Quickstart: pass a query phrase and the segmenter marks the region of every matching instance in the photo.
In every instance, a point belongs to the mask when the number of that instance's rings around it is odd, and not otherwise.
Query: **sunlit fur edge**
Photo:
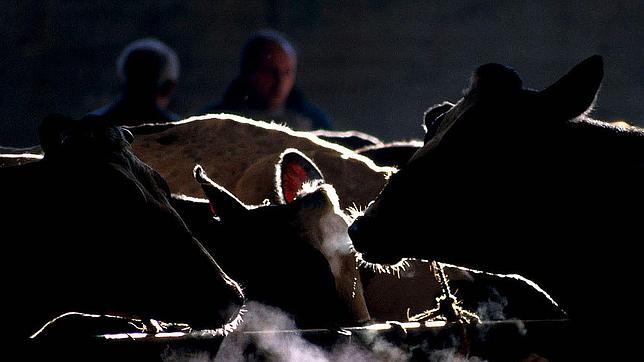
[[[396,172],[398,170],[393,167],[385,167],[376,165],[372,160],[365,156],[360,155],[349,149],[343,146],[324,140],[309,132],[294,130],[281,123],[261,121],[255,120],[237,115],[222,113],[216,114],[209,114],[194,116],[178,121],[166,123],[163,125],[179,125],[199,121],[216,119],[221,120],[231,120],[240,123],[247,124],[261,128],[272,130],[280,131],[292,136],[300,138],[305,138],[314,143],[323,147],[332,149],[340,153],[341,157],[345,159],[353,159],[363,163],[368,167],[376,172],[382,173],[388,175]],[[150,123],[144,125],[156,125],[156,123]]]

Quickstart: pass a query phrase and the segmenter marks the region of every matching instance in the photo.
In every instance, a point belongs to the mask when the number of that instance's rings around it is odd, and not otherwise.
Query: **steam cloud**
[[[483,320],[504,320],[506,319],[504,311],[508,304],[508,300],[503,296],[495,289],[491,287],[490,295],[487,302],[481,302],[478,306],[476,313]]]
[[[247,307],[248,311],[245,315],[245,320],[240,329],[226,337],[222,343],[215,357],[207,353],[181,352],[175,351],[164,356],[164,362],[186,361],[196,362],[279,361],[291,362],[296,361],[310,361],[317,362],[340,361],[362,362],[383,361],[408,361],[412,359],[412,353],[394,345],[378,334],[362,335],[360,342],[347,339],[334,345],[329,349],[320,347],[306,340],[298,330],[293,320],[281,310],[255,302],[248,302]],[[479,357],[466,357],[459,354],[456,349],[447,348],[439,350],[431,350],[430,346],[423,346],[424,359],[435,362],[455,361],[460,362],[483,362]]]
[[[329,350],[318,346],[308,341],[299,333],[293,320],[281,310],[255,302],[249,302],[242,326],[234,333],[227,336],[222,343],[216,356],[201,352],[197,353],[191,352],[174,351],[163,356],[164,362],[188,361],[190,362],[249,361],[267,360],[272,361],[311,361],[316,362],[339,361],[365,362],[378,361],[408,361],[411,357],[408,353],[386,341],[380,337],[374,336],[370,343],[368,348],[361,344],[346,342],[338,343]]]
[[[409,361],[409,355],[404,351],[381,339],[374,339],[369,345],[369,349],[361,345],[348,342],[337,344],[330,350],[323,349],[306,340],[300,333],[296,332],[297,327],[290,317],[278,309],[255,302],[251,302],[247,304],[248,310],[247,317],[241,331],[292,331],[279,333],[234,333],[225,339],[214,361],[236,361],[259,360],[292,361],[314,361],[318,362],[337,361],[354,361],[358,362],[379,361]]]

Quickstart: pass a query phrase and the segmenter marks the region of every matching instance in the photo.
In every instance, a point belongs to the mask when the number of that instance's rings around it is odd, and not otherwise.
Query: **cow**
[[[305,245],[311,246],[322,254],[328,263],[335,282],[336,292],[345,310],[350,310],[350,317],[346,323],[359,324],[369,321],[406,321],[411,317],[434,307],[435,299],[441,295],[441,286],[430,261],[409,259],[394,267],[371,264],[354,252],[347,230],[352,218],[340,210],[338,197],[314,162],[297,150],[290,149],[283,152],[275,166],[275,186],[281,202],[270,206],[263,205],[250,210],[222,188],[207,180],[201,168],[197,168],[197,177],[209,190],[210,205],[204,200],[175,196],[176,207],[192,229],[230,265],[223,265],[236,279],[247,282],[247,293],[251,299],[256,284],[269,286],[269,293],[279,283],[303,285],[320,284],[310,270],[316,259]],[[480,312],[484,319],[524,318],[560,318],[565,315],[547,296],[519,278],[489,274],[449,265],[444,268],[457,293],[467,307]],[[300,291],[301,287],[293,291],[286,290],[289,296],[303,306],[314,302],[304,302],[309,293]],[[271,271],[270,263],[273,257],[292,265],[290,270]],[[209,211],[211,205],[220,219],[218,223],[213,221]],[[236,205],[238,212],[224,215]],[[225,234],[222,230],[226,223],[231,224]],[[301,274],[306,279],[294,282]],[[256,256],[252,260],[248,258],[249,253]],[[297,259],[302,259],[304,263],[298,264]]]
[[[603,315],[611,315],[611,326],[624,327],[629,320],[628,301],[635,295],[632,289],[639,279],[638,264],[640,257],[636,251],[637,227],[644,219],[642,209],[644,198],[644,131],[632,127],[626,128],[591,119],[588,114],[594,102],[603,77],[603,59],[593,55],[579,64],[555,83],[541,91],[526,89],[516,71],[500,64],[484,64],[474,72],[470,87],[456,104],[444,103],[428,111],[426,143],[399,172],[392,177],[377,199],[350,227],[350,234],[355,246],[368,259],[391,264],[403,257],[423,257],[489,271],[520,274],[537,283],[567,310],[580,335],[596,342],[600,334],[590,335]]]
[[[339,208],[334,190],[330,185],[322,183],[320,171],[302,154],[293,149],[283,153],[277,167],[276,186],[281,196],[279,204],[251,206],[246,205],[224,188],[210,179],[200,165],[195,168],[195,176],[204,189],[209,202],[180,195],[175,196],[175,204],[180,213],[185,214],[190,226],[206,243],[209,249],[221,257],[222,266],[244,287],[249,299],[280,308],[293,316],[298,326],[313,328],[360,324],[370,319],[363,297],[355,258],[346,258],[351,252],[349,243],[343,244],[333,239],[340,232],[346,233],[347,224],[341,213],[335,213]],[[204,219],[204,211],[210,209],[216,218]],[[309,182],[307,194],[298,193],[305,182]],[[307,176],[312,172],[319,176],[314,180]]]
[[[278,196],[273,190],[273,184],[275,161],[286,148],[297,148],[312,158],[324,173],[327,180],[335,186],[344,208],[355,205],[366,206],[380,191],[389,175],[395,171],[392,167],[379,167],[369,159],[341,146],[322,140],[311,133],[294,131],[284,126],[226,114],[212,114],[203,116],[192,117],[182,121],[164,125],[146,125],[129,129],[138,136],[133,148],[136,155],[157,170],[168,182],[173,192],[194,197],[201,197],[201,189],[194,181],[189,171],[196,164],[202,165],[220,185],[229,190],[244,203],[251,205],[261,204],[267,197],[273,203],[278,203]]]
[[[131,134],[122,128],[108,126],[99,119],[74,120],[61,116],[52,116],[45,119],[39,129],[44,156],[42,160],[22,165],[0,168],[0,223],[3,237],[2,288],[5,309],[4,328],[17,339],[37,338],[39,329],[49,321],[68,313],[121,316],[126,318],[151,319],[188,324],[196,329],[219,329],[238,319],[243,302],[243,294],[237,283],[227,276],[199,241],[194,237],[170,203],[170,190],[160,175],[133,155],[130,148]]]

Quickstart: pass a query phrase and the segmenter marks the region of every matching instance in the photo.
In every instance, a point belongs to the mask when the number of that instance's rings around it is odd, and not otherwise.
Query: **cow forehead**
[[[426,144],[412,156],[409,162],[410,163],[416,160],[424,157],[438,145],[454,124],[467,112],[476,104],[478,98],[474,95],[467,95],[459,100],[450,110],[446,112],[435,121],[439,123],[435,135],[425,143]]]
[[[482,127],[476,127],[476,132],[482,132],[486,134],[477,134],[477,138],[501,140],[502,134],[517,133],[527,127],[534,131],[535,127],[540,127],[544,124],[531,122],[539,117],[540,106],[539,92],[527,89],[515,89],[511,91],[495,93],[491,90],[487,90],[487,95],[480,92],[478,87],[470,90],[449,110],[436,119],[437,125],[435,134],[431,139],[427,140],[424,146],[411,157],[410,162],[424,157],[438,146],[449,132],[453,129],[456,124],[464,122],[468,119],[467,123],[472,125],[477,124]]]
[[[332,219],[344,224],[345,228],[349,223],[348,218],[341,209],[339,203],[339,199],[335,190],[331,184],[317,184],[313,189],[307,190],[299,194],[297,199],[292,202],[287,204],[269,205],[259,206],[250,211],[255,213],[265,219],[270,219],[275,218],[279,215],[281,219],[275,221],[288,220],[292,224],[305,225],[310,229],[317,227],[321,219],[330,220]]]

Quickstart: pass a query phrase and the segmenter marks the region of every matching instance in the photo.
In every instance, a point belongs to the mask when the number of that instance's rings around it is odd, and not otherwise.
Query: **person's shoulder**
[[[313,129],[332,129],[332,122],[328,115],[320,108],[305,97],[300,89],[294,88],[288,98],[286,107],[290,110],[298,113],[308,118],[312,121],[312,125]]]
[[[105,105],[87,113],[85,116],[89,116],[104,117],[108,116],[113,110],[114,106],[114,102],[109,104]]]
[[[175,113],[168,110],[161,110],[164,120],[168,121],[173,122],[181,120],[181,116]]]

